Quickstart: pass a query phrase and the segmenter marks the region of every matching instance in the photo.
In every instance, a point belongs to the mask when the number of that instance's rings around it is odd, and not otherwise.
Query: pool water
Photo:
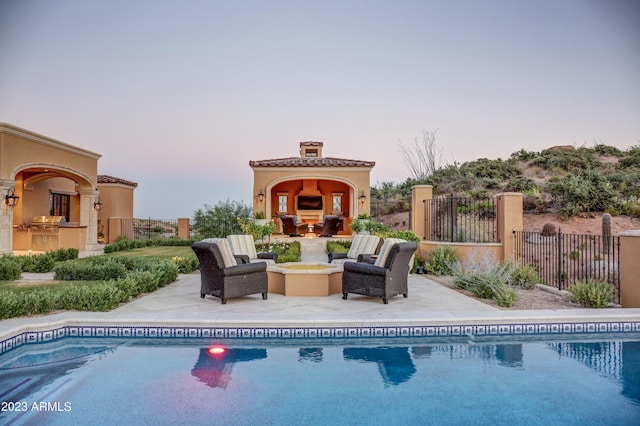
[[[414,424],[573,425],[596,424],[637,425],[640,418],[640,337],[600,340],[581,339],[546,341],[438,341],[431,339],[250,340],[240,339],[221,341],[162,339],[148,340],[95,338],[89,339],[69,338],[43,344],[22,346],[0,357],[0,424],[136,424],[323,425],[344,424],[365,425]],[[208,350],[214,346],[224,348],[223,354],[213,354]]]

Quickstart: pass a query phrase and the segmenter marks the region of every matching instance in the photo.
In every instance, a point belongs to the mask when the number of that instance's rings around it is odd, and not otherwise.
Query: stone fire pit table
[[[268,280],[268,292],[281,294],[287,296],[326,296],[342,292],[342,265],[333,265],[325,263],[296,262],[271,265],[267,266]]]

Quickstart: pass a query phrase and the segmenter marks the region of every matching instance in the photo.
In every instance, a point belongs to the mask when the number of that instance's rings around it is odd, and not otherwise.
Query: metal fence
[[[389,226],[393,229],[410,230],[411,228],[411,199],[404,199],[392,201],[371,200],[371,215],[373,219]]]
[[[425,201],[425,232],[424,239],[433,241],[452,242],[468,242],[483,243],[498,242],[495,199],[491,197],[438,197]]]
[[[615,236],[607,237],[600,235],[563,234],[559,229],[557,233],[548,234],[537,232],[514,231],[515,239],[514,260],[523,265],[531,264],[536,267],[539,277],[544,284],[556,287],[561,290],[565,290],[576,281],[590,279],[606,281],[613,285],[616,290],[616,302],[620,304],[620,238]]]
[[[163,238],[170,239],[178,237],[178,219],[134,219],[121,219],[121,235],[126,236],[133,240],[144,240],[156,238]],[[197,220],[193,219],[190,220],[190,238],[198,239],[203,238],[224,237],[231,234],[237,234],[242,233],[241,229],[236,221],[212,219],[205,218]]]
[[[178,219],[137,219],[121,219],[121,234],[133,240],[143,240],[155,238],[176,238],[178,229]]]

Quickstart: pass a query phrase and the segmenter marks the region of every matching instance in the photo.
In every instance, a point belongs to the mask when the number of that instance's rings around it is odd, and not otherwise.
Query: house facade
[[[274,220],[285,215],[294,215],[298,217],[298,221],[310,224],[322,222],[323,216],[333,214],[341,217],[342,221],[341,234],[350,234],[349,222],[360,214],[370,214],[370,173],[376,162],[328,157],[323,156],[324,142],[300,142],[299,157],[294,157],[249,161],[254,174],[253,195],[253,207],[255,213],[262,212],[267,220]]]
[[[7,123],[0,123],[0,255],[23,251],[46,251],[64,248],[76,248],[82,251],[91,251],[97,249],[98,240],[98,216],[100,209],[105,203],[100,200],[100,184],[97,172],[99,159],[101,155]],[[133,203],[131,202],[129,215],[133,213]]]

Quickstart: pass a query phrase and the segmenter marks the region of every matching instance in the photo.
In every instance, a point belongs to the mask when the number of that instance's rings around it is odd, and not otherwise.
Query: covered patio
[[[285,216],[295,216],[298,222],[306,224],[311,229],[314,223],[320,223],[326,215],[337,215],[340,219],[339,234],[347,235],[351,233],[348,225],[357,215],[370,212],[370,173],[376,162],[346,159],[323,156],[323,142],[300,142],[300,156],[284,158],[250,161],[250,165],[254,172],[253,201],[254,212],[257,218],[264,215],[264,219],[273,220],[279,225],[278,229],[282,233],[282,226],[279,219]]]

